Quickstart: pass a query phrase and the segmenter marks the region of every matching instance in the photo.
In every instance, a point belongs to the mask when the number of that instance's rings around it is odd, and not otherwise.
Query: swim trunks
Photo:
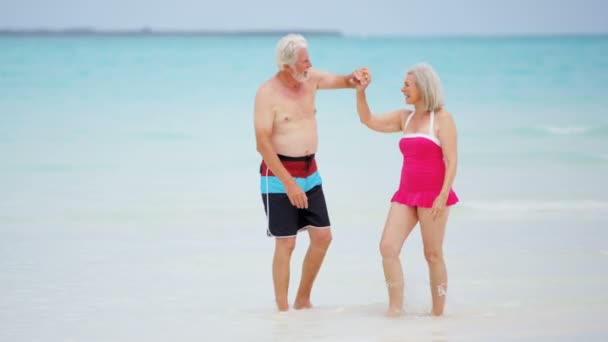
[[[299,231],[312,227],[317,228],[330,227],[330,222],[321,181],[314,155],[299,157],[293,157],[278,155],[283,165],[306,194],[308,202],[308,209],[299,209],[292,205],[281,182],[266,165],[263,160],[260,168],[261,180],[260,184],[262,197],[268,221],[267,235],[275,237],[287,237],[296,236]]]

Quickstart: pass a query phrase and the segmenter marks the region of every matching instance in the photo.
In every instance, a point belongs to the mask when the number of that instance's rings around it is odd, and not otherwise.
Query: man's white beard
[[[294,69],[294,71],[292,74],[293,77],[297,82],[302,83],[310,79],[310,72],[309,74],[308,70],[303,72],[304,73],[297,73]]]

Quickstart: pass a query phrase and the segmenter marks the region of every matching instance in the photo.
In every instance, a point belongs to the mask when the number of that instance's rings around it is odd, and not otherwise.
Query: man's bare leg
[[[428,264],[432,299],[432,315],[439,316],[443,315],[447,292],[447,270],[443,255],[443,249],[442,247],[446,229],[446,225],[449,212],[449,208],[445,208],[435,220],[432,217],[430,208],[418,208],[418,216],[420,220],[421,232],[424,249],[424,253]]]
[[[289,309],[288,298],[288,290],[290,274],[290,262],[292,253],[295,247],[295,237],[288,237],[284,238],[275,238],[275,251],[273,259],[272,271],[276,303],[279,311],[286,311]]]
[[[380,250],[382,257],[383,268],[389,297],[389,306],[385,314],[387,316],[392,317],[401,315],[403,304],[403,296],[404,286],[403,273],[400,259],[400,255],[404,242],[415,226],[418,220],[415,208],[392,202],[381,239],[380,244]]]
[[[319,271],[327,251],[332,239],[331,229],[329,227],[325,228],[319,228],[309,227],[308,229],[310,240],[310,244],[303,262],[302,275],[297,295],[294,304],[294,309],[304,309],[313,308],[310,299],[312,287],[316,277]]]

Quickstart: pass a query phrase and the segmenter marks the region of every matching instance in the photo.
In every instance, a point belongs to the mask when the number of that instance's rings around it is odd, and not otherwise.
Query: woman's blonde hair
[[[419,90],[424,107],[429,111],[436,111],[441,109],[444,105],[443,93],[440,78],[430,64],[425,63],[421,63],[412,67],[406,74],[413,76],[416,86]]]

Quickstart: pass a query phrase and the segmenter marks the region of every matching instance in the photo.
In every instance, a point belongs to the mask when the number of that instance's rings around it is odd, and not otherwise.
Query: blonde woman
[[[401,91],[405,97],[406,104],[413,106],[413,110],[401,109],[378,115],[372,114],[367,103],[365,91],[371,80],[370,72],[365,69],[367,82],[361,82],[357,87],[357,109],[361,122],[374,131],[387,133],[402,132],[403,136],[399,143],[399,148],[403,156],[403,163],[399,188],[392,197],[390,208],[381,239],[380,246],[386,283],[388,287],[389,305],[386,316],[398,316],[402,314],[404,284],[403,273],[399,256],[404,242],[415,226],[419,223],[424,247],[424,253],[429,269],[432,304],[432,315],[438,316],[443,315],[447,290],[447,272],[442,248],[450,206],[458,203],[458,198],[452,189],[457,163],[457,131],[451,114],[443,108],[443,95],[439,77],[429,64],[418,64],[408,71]]]

